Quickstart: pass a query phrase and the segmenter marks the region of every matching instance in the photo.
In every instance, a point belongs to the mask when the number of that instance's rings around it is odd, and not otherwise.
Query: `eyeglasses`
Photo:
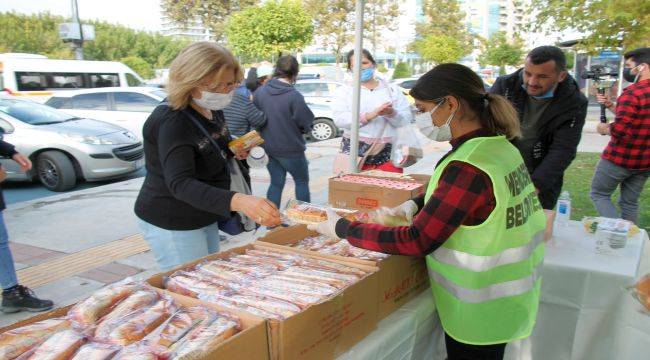
[[[234,82],[224,83],[218,83],[212,86],[204,84],[203,85],[206,89],[206,91],[211,92],[228,92],[233,90],[239,86],[240,86],[241,82],[239,81],[232,81]]]

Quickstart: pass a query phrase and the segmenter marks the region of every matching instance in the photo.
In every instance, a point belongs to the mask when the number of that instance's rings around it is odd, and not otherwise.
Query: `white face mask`
[[[194,103],[206,109],[213,110],[221,110],[229,105],[233,97],[234,91],[227,93],[216,93],[205,91],[200,92],[202,95],[200,99],[193,98]]]
[[[421,133],[431,140],[438,141],[448,141],[452,139],[450,128],[450,123],[453,119],[455,112],[450,115],[445,124],[440,127],[438,127],[433,124],[431,116],[445,101],[444,99],[443,101],[427,112],[420,113],[415,116],[415,121],[417,126]]]

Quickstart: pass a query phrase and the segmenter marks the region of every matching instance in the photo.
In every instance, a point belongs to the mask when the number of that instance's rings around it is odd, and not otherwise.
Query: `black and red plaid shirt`
[[[428,202],[424,205],[424,196],[414,199],[420,209],[411,226],[389,227],[383,225],[351,222],[343,218],[337,222],[336,231],[338,236],[346,239],[354,246],[384,253],[417,256],[424,256],[432,252],[448,239],[460,225],[477,225],[485,221],[493,210],[496,204],[491,180],[488,175],[474,166],[464,162],[452,161],[444,169],[437,186]],[[477,137],[492,136],[487,130],[479,129],[451,141],[452,149],[445,157],[447,157],[467,140]]]
[[[627,169],[642,170],[650,169],[650,78],[626,87],[617,101],[615,121],[610,125],[611,138],[601,157],[617,165]]]

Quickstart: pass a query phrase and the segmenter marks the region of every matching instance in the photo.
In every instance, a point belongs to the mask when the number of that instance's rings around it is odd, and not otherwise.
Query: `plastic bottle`
[[[568,191],[563,191],[560,196],[557,202],[557,211],[555,219],[556,223],[561,226],[567,226],[570,219],[571,213],[571,200],[570,195]]]

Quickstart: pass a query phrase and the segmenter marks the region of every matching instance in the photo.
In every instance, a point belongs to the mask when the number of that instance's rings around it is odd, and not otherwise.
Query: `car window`
[[[72,103],[71,98],[67,97],[51,97],[51,98],[47,100],[45,104],[51,107],[59,109],[71,109],[72,107]]]
[[[115,74],[89,74],[90,78],[91,88],[111,87],[119,87],[120,85],[119,78],[118,74],[114,73]]]
[[[168,96],[167,92],[163,90],[155,90],[150,92],[152,93],[152,94],[159,97],[164,99],[165,98]]]
[[[0,102],[0,112],[6,114],[26,123],[33,125],[42,125],[62,122],[70,119],[74,117],[52,108],[48,106],[32,102],[7,99],[2,99]]]
[[[142,94],[130,92],[115,92],[114,97],[115,107],[117,111],[151,112],[160,102],[148,96]]]
[[[317,87],[318,84],[314,83],[297,83],[293,86],[304,96],[314,96],[316,95]]]
[[[126,73],[125,76],[126,76],[127,84],[130,87],[134,87],[143,85],[141,84],[143,83],[132,74],[130,73]]]
[[[89,94],[85,94],[77,95],[72,98],[72,108],[76,109],[93,110],[108,110],[107,99],[107,93],[93,93]]]

